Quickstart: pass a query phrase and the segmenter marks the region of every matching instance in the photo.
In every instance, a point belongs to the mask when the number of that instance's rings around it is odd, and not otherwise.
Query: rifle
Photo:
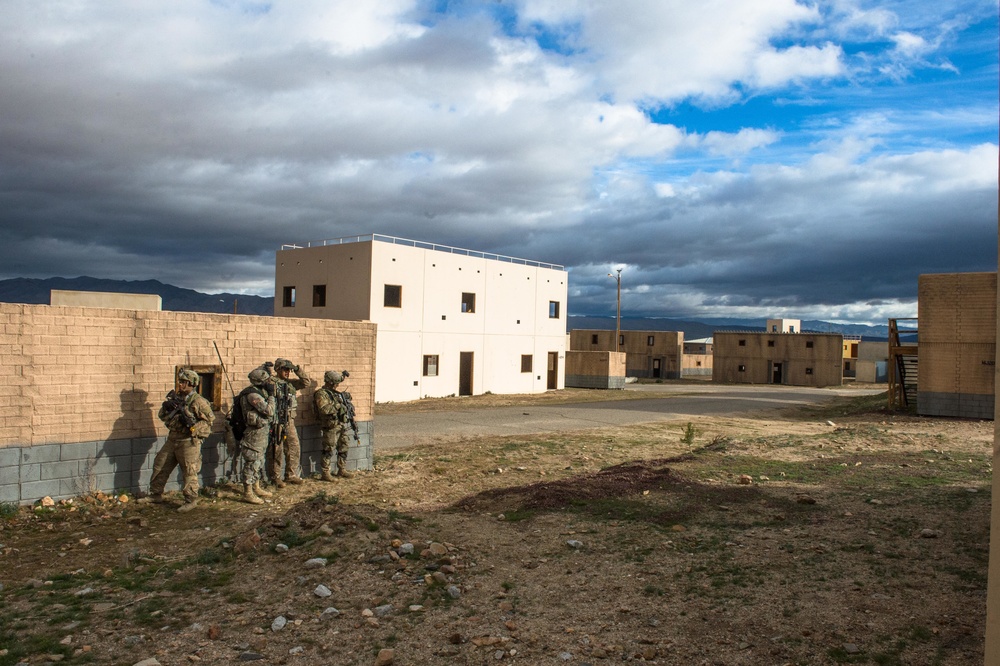
[[[231,381],[217,344],[213,340],[213,345],[217,353],[221,367],[231,392],[232,400],[230,410],[225,419],[225,437],[227,457],[231,457],[232,461],[230,471],[230,475],[233,479],[237,478],[236,473],[236,468],[239,457],[241,442],[236,438],[231,421],[232,413],[236,406],[236,402],[238,398]],[[223,471],[225,474],[226,467],[230,465],[228,460],[224,460],[223,467]]]
[[[355,441],[360,445],[360,440],[358,428],[356,423],[355,408],[352,402],[351,394],[348,392],[335,392],[340,395],[348,416],[348,422],[353,431]]]
[[[175,416],[179,416],[184,424],[190,429],[197,421],[197,419],[187,408],[185,396],[179,394],[172,390],[167,394],[164,406],[170,405],[172,409],[169,413],[164,416],[163,421],[169,425],[171,421]]]

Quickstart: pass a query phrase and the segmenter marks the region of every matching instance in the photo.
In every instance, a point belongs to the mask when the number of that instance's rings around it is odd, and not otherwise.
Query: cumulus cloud
[[[738,2],[550,0],[261,3],[233,1],[119,5],[93,1],[36,3],[19,0],[0,7],[0,61],[5,91],[0,98],[0,263],[4,277],[87,274],[128,279],[154,278],[195,289],[269,293],[273,288],[273,254],[281,244],[376,232],[564,264],[570,268],[571,312],[607,312],[608,269],[625,265],[626,303],[635,313],[819,313],[858,318],[911,303],[920,271],[996,268],[996,80],[971,67],[940,74],[958,40],[996,11],[977,0],[964,0],[958,12],[927,1],[873,8],[858,0]],[[995,73],[996,36],[974,40]],[[934,100],[913,73],[932,68]]]

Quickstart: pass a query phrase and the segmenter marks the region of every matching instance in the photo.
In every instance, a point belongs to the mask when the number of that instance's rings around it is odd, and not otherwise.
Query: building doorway
[[[654,358],[652,361],[652,378],[657,379],[661,377],[661,358]]]
[[[773,384],[782,384],[783,380],[782,363],[772,363],[771,382]]]
[[[473,372],[474,352],[460,352],[460,363],[459,396],[469,396],[473,395]]]
[[[547,356],[548,357],[547,370],[547,389],[550,390],[558,389],[558,352],[549,352]]]

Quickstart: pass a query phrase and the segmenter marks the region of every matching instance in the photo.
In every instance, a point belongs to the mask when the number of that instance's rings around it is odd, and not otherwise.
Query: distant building
[[[713,365],[713,337],[684,341],[681,365],[681,377],[711,377]]]
[[[566,336],[567,271],[561,266],[375,234],[284,247],[276,254],[275,315],[337,320],[370,321],[377,324],[375,396],[376,402],[409,401],[421,398],[491,393],[536,393],[564,387]]]
[[[784,326],[776,322],[794,320],[768,320],[768,330],[764,332],[715,331],[713,338],[714,345],[712,381],[724,383],[777,384],[820,387],[842,384],[843,339],[840,334],[820,333],[791,333],[791,326]],[[796,322],[794,330],[800,330]],[[782,328],[790,329],[783,333]]]
[[[615,331],[579,329],[570,331],[570,349],[574,351],[585,351],[624,352],[626,356],[625,371],[627,377],[655,379],[679,379],[683,344],[683,332],[669,331],[620,331],[617,351],[615,340]]]

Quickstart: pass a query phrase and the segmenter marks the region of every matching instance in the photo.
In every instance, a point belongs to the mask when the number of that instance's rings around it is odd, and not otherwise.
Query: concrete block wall
[[[10,377],[0,387],[0,502],[31,502],[47,495],[60,499],[91,491],[140,490],[147,486],[153,459],[167,432],[156,416],[163,397],[173,386],[177,366],[220,366],[213,342],[217,344],[236,392],[248,385],[247,373],[262,362],[284,356],[303,366],[319,384],[326,369],[349,369],[352,375],[342,387],[352,393],[363,442],[352,455],[354,469],[370,469],[373,432],[371,425],[374,396],[375,325],[370,323],[231,315],[47,306],[0,303],[0,362],[4,362]],[[224,385],[212,434],[204,443],[203,483],[208,484],[222,478],[224,416],[231,406],[230,387],[218,373]],[[319,451],[318,427],[312,404],[312,391],[300,392],[297,424],[305,431],[316,430],[315,442],[304,446],[304,455]]]
[[[997,273],[993,273],[921,274],[918,285],[919,333],[918,360],[918,413],[925,415],[955,416],[973,418],[993,418],[993,398],[995,391]]]
[[[625,368],[626,356],[625,352],[583,351],[566,351],[566,377],[565,382],[566,387],[605,389],[623,389],[625,385],[626,372]]]

